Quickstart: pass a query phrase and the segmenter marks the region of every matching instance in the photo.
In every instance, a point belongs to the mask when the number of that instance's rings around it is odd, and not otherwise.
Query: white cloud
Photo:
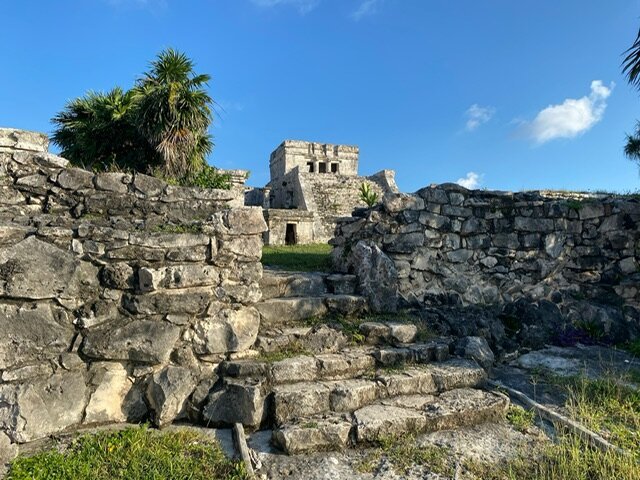
[[[455,183],[468,189],[477,189],[481,185],[482,181],[484,175],[473,172],[468,172],[466,176],[467,177],[459,178]]]
[[[483,107],[477,104],[473,104],[466,110],[465,115],[467,119],[466,124],[466,128],[468,131],[472,131],[476,129],[483,124],[488,122],[492,118],[495,113],[495,108],[490,106]]]
[[[372,15],[377,13],[379,7],[383,0],[363,0],[357,9],[350,14],[351,18],[357,21],[361,20],[363,17]]]
[[[260,7],[274,7],[278,6],[285,5],[291,6],[297,9],[299,13],[303,15],[308,13],[318,6],[321,0],[251,0],[254,4]]]
[[[540,144],[559,138],[573,138],[586,132],[602,119],[607,105],[606,101],[615,86],[612,81],[608,88],[599,80],[593,80],[591,84],[591,93],[578,99],[566,98],[563,103],[549,106],[540,111],[532,121],[523,123],[522,130],[525,136]]]

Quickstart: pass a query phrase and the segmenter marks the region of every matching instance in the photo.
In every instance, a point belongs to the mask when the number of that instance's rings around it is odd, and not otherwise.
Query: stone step
[[[269,269],[265,268],[260,282],[260,286],[262,293],[262,299],[265,300],[276,298],[301,297],[315,297],[324,295],[329,293],[325,281],[327,274],[312,272],[293,272]]]
[[[287,271],[265,268],[263,272],[263,276],[260,282],[260,286],[262,293],[262,299],[265,300],[276,298],[282,298],[316,296],[322,296],[327,294],[344,295],[354,295],[356,291],[356,279],[355,275],[340,274],[328,274],[320,272],[297,272]]]
[[[329,412],[352,412],[377,401],[400,395],[421,394],[433,394],[457,388],[480,386],[486,379],[486,372],[473,361],[461,359],[452,359],[443,363],[408,367],[398,371],[380,371],[370,377],[333,381],[309,381],[273,386],[273,419],[276,425],[281,425],[293,420]]]
[[[439,394],[403,395],[381,400],[361,408],[350,414],[339,414],[333,413],[302,418],[283,425],[273,431],[272,440],[274,444],[288,454],[296,454],[316,451],[341,450],[353,444],[374,444],[384,439],[401,437],[408,434],[424,433],[440,430],[458,428],[491,421],[496,421],[503,417],[510,402],[505,396],[467,387],[450,390]]]
[[[339,295],[328,294],[320,296],[313,296],[274,298],[261,301],[255,305],[261,316],[261,329],[266,329],[284,326],[294,326],[307,319],[324,317],[329,314],[351,316],[363,313],[367,310],[367,303],[364,297],[353,295]]]
[[[218,373],[221,377],[240,379],[245,378],[266,378],[273,385],[291,383],[330,380],[341,380],[357,378],[374,372],[376,367],[397,367],[409,364],[424,364],[436,361],[441,362],[448,359],[452,340],[447,338],[409,345],[403,347],[376,347],[366,346],[345,348],[336,353],[324,353],[313,355],[299,355],[281,360],[270,362],[253,359],[223,361],[220,365]]]

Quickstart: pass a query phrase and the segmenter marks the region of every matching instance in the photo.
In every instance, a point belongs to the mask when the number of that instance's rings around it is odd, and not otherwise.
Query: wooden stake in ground
[[[235,423],[233,428],[234,436],[234,440],[236,447],[245,466],[249,479],[255,479],[255,474],[253,468],[251,457],[249,451],[243,426],[241,423]]]

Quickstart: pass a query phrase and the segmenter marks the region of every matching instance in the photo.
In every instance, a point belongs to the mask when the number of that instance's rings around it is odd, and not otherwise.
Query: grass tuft
[[[507,420],[514,428],[523,433],[527,432],[529,428],[533,426],[535,417],[535,412],[531,410],[527,410],[517,405],[510,405],[506,415]]]
[[[159,434],[144,426],[128,428],[119,432],[107,432],[78,437],[64,452],[54,449],[28,457],[19,457],[11,465],[6,480],[147,480],[151,479],[176,480],[188,479],[193,480],[208,480],[213,479],[238,480],[247,478],[243,464],[227,459],[217,443],[201,434],[186,430]]]

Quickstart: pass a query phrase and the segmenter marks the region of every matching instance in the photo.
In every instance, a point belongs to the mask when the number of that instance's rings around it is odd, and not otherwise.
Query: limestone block
[[[149,292],[160,289],[174,289],[217,285],[220,280],[219,269],[209,265],[174,265],[162,268],[151,268],[141,267],[138,271],[138,289],[142,292]]]
[[[39,302],[35,304],[0,304],[0,331],[2,331],[3,340],[0,344],[0,369],[6,369],[14,365],[26,364],[56,357],[70,347],[75,331],[72,320],[65,310],[52,304]]]
[[[354,416],[356,424],[356,434],[358,443],[373,443],[384,438],[395,437],[397,438],[410,433],[417,433],[423,430],[426,424],[426,420],[422,414],[416,410],[384,405],[369,405],[355,412]]]
[[[449,227],[451,222],[449,218],[438,214],[423,211],[420,213],[419,220],[420,223],[434,229],[445,229]]]
[[[271,367],[271,377],[276,384],[306,381],[311,381],[316,379],[318,375],[318,369],[315,357],[303,356],[298,356],[291,358],[282,360],[273,363]]]
[[[10,438],[4,433],[0,431],[0,476],[3,476],[6,472],[5,464],[11,462],[18,454],[18,444],[12,443]]]
[[[0,128],[0,148],[31,151],[34,152],[47,152],[49,140],[47,135],[42,133],[17,129],[5,128]]]
[[[474,360],[485,369],[489,369],[493,366],[495,359],[494,355],[486,340],[482,337],[474,336],[470,336],[459,339],[455,347],[456,353],[457,354],[469,359]]]
[[[199,288],[194,288],[175,290],[163,290],[137,295],[127,293],[124,297],[123,304],[126,309],[132,313],[137,314],[165,314],[169,313],[180,314],[199,314],[204,312],[214,296],[211,288],[201,287]]]
[[[390,213],[398,213],[404,210],[422,210],[424,207],[424,200],[417,196],[405,194],[388,193],[384,195],[382,202],[386,211]]]
[[[261,380],[237,380],[227,379],[222,389],[211,393],[208,398],[207,403],[202,412],[204,421],[215,425],[231,425],[235,423],[241,423],[246,427],[254,429],[260,426],[265,417],[265,405],[266,397],[264,392],[265,388]]]
[[[57,184],[61,187],[68,190],[76,190],[93,189],[93,184],[94,174],[88,171],[76,168],[67,168],[60,172],[56,180]]]
[[[19,384],[6,384],[0,385],[0,430],[4,431],[14,443],[23,443],[42,438],[80,423],[86,402],[86,394],[85,375],[83,371],[76,370],[69,372],[64,371],[48,377]]]
[[[249,349],[256,342],[260,321],[260,315],[254,307],[246,307],[234,308],[224,307],[209,316],[197,319],[193,327],[194,335],[194,351],[198,354],[209,354],[233,352],[238,352]]]
[[[114,323],[104,324],[84,332],[84,337],[81,347],[81,352],[88,357],[101,360],[130,361],[154,364],[166,363],[180,335],[180,328],[167,322],[148,320],[134,320],[132,321],[121,321]]]
[[[90,370],[91,379],[90,383],[95,389],[91,394],[85,413],[83,423],[87,424],[100,423],[115,423],[140,420],[146,415],[146,407],[140,391],[136,388],[126,369],[121,363],[107,362],[96,362],[91,365]]]
[[[540,218],[520,217],[516,217],[514,226],[516,230],[519,230],[529,232],[551,232],[554,228],[554,220],[550,219]]]
[[[146,397],[150,407],[153,412],[153,421],[156,426],[162,427],[172,422],[185,416],[188,398],[197,386],[197,382],[190,370],[184,367],[169,365],[153,375],[149,381],[146,393]]]
[[[503,418],[509,404],[508,398],[503,395],[498,395],[481,390],[462,388],[443,393],[431,403],[424,407],[425,422],[425,429],[429,431],[446,430],[492,421],[497,421]]]
[[[325,384],[319,383],[294,383],[296,384],[281,385],[274,388],[273,404],[274,412],[274,419],[277,425],[281,425],[293,419],[305,417],[330,411],[330,400],[331,388]]]
[[[605,212],[604,209],[604,205],[600,203],[585,202],[581,204],[578,213],[580,220],[592,219],[604,216]]]
[[[275,430],[273,434],[272,440],[277,446],[290,455],[299,454],[309,452],[332,450],[343,450],[348,446],[351,428],[352,428],[351,422],[339,416],[332,416],[327,418],[312,419],[314,421],[302,421],[298,424],[288,425],[280,429]]]
[[[360,379],[350,379],[348,380],[338,381],[331,385],[330,404],[331,410],[335,412],[350,412],[372,403],[380,397],[380,390],[379,386],[375,381]]]
[[[147,197],[156,197],[160,195],[168,185],[163,181],[157,178],[142,174],[136,173],[133,179],[133,185],[136,190],[143,195]]]
[[[360,240],[353,249],[353,261],[359,285],[359,290],[367,300],[372,311],[376,312],[397,311],[398,295],[398,286],[397,271],[393,262],[377,245],[370,245]]]
[[[16,299],[70,299],[89,298],[97,293],[99,285],[97,268],[88,262],[81,261],[68,251],[64,251],[48,243],[38,240],[34,235],[10,247],[0,249],[0,297],[4,296]]]
[[[117,172],[103,172],[96,174],[94,181],[95,185],[98,190],[103,190],[121,194],[128,193],[128,184],[131,183],[131,175],[129,174]]]

